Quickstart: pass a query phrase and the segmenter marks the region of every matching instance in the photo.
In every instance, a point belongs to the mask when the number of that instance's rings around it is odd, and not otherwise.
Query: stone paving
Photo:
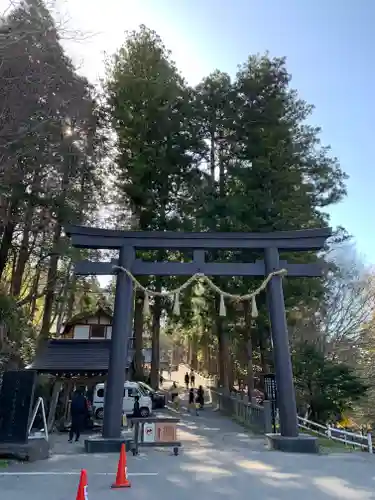
[[[348,453],[319,456],[287,454],[265,450],[263,440],[247,433],[236,423],[207,408],[198,416],[189,415],[183,407],[179,432],[184,447],[179,456],[175,457],[170,450],[144,450],[139,457],[128,456],[128,466],[132,487],[128,490],[111,490],[110,486],[114,479],[118,457],[114,455],[84,455],[82,445],[67,445],[67,436],[55,437],[54,452],[50,460],[31,464],[15,464],[0,470],[0,500],[75,500],[80,468],[86,468],[88,473],[88,500],[99,500],[125,498],[143,500],[157,499],[164,500],[189,500],[198,497],[210,500],[233,497],[268,500],[327,500],[331,499],[350,500],[360,500],[375,499],[375,458],[367,453]]]

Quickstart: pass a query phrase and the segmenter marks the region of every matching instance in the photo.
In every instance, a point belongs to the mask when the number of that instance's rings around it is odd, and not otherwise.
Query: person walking
[[[194,388],[195,386],[195,375],[193,371],[191,371],[190,376],[190,386]]]
[[[178,411],[179,409],[179,393],[178,388],[175,382],[173,382],[171,389],[171,396],[172,404],[175,410]]]
[[[190,379],[189,374],[190,373],[186,372],[184,379],[186,387],[186,390],[190,389],[189,388],[189,383]]]
[[[140,403],[139,401],[140,397],[137,393],[134,398],[134,403],[132,416],[135,418],[140,418],[141,416],[140,407]]]
[[[198,404],[200,409],[203,409],[204,405],[204,391],[202,385],[200,385],[197,391],[197,400],[196,398],[197,404]]]
[[[188,405],[188,411],[189,413],[194,410],[196,415],[198,416],[198,409],[196,403],[195,397],[194,388],[190,388],[189,392]]]
[[[74,393],[72,398],[70,411],[71,415],[71,425],[69,433],[69,440],[70,444],[73,440],[74,435],[75,437],[75,442],[78,442],[86,420],[88,413],[88,407],[87,400],[82,389],[78,388]]]
[[[136,418],[141,418],[140,408],[140,404],[139,401],[140,397],[137,393],[134,398],[133,413],[132,411],[131,417]],[[133,420],[130,420],[130,428],[134,428],[135,422],[134,424]]]

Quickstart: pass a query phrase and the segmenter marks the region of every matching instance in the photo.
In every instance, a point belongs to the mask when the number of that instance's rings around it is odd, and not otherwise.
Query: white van
[[[123,410],[125,414],[129,415],[133,413],[134,403],[134,399],[137,394],[139,397],[140,413],[143,418],[148,417],[152,412],[152,400],[137,382],[126,381],[124,385],[123,402]],[[101,383],[95,386],[93,400],[93,413],[96,419],[102,420],[104,413],[104,404],[105,384]]]

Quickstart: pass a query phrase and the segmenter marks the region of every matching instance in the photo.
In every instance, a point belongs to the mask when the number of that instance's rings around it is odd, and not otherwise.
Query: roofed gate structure
[[[329,228],[267,233],[211,233],[155,232],[137,232],[102,229],[79,226],[68,226],[65,232],[71,237],[73,246],[79,248],[119,250],[119,255],[116,267],[110,262],[96,262],[82,261],[75,264],[75,272],[79,275],[111,275],[117,266],[115,303],[103,426],[103,438],[113,440],[121,437],[122,394],[125,377],[125,362],[127,358],[128,340],[132,334],[133,306],[133,281],[130,276],[150,275],[159,276],[189,276],[199,273],[209,276],[272,276],[267,285],[267,301],[271,328],[280,421],[280,434],[271,435],[271,444],[276,448],[288,451],[312,451],[316,446],[311,445],[313,437],[298,434],[297,413],[281,274],[276,273],[285,268],[289,277],[315,277],[321,275],[321,267],[317,264],[296,264],[280,261],[279,252],[317,251],[322,249],[331,232]],[[205,250],[230,249],[264,251],[264,260],[259,260],[254,263],[205,262]],[[189,262],[146,262],[136,259],[135,251],[139,249],[193,250],[193,260]]]

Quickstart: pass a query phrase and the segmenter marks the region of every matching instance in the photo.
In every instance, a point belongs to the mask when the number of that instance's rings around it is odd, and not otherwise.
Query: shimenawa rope
[[[181,292],[195,282],[205,282],[212,290],[220,295],[220,299],[219,316],[226,316],[226,308],[224,299],[227,298],[239,302],[251,300],[252,305],[251,312],[251,316],[254,318],[258,317],[258,311],[256,301],[256,296],[265,289],[267,285],[274,276],[283,276],[287,274],[287,269],[282,269],[270,273],[256,290],[248,294],[242,295],[231,294],[222,290],[208,277],[202,273],[197,273],[192,276],[184,283],[181,286],[169,291],[163,291],[159,292],[148,289],[141,284],[129,270],[121,266],[113,265],[113,271],[123,271],[132,280],[135,289],[143,290],[144,296],[144,301],[143,312],[144,316],[150,315],[149,298],[151,296],[168,297],[173,296],[173,315],[180,316],[180,307],[179,296]]]

